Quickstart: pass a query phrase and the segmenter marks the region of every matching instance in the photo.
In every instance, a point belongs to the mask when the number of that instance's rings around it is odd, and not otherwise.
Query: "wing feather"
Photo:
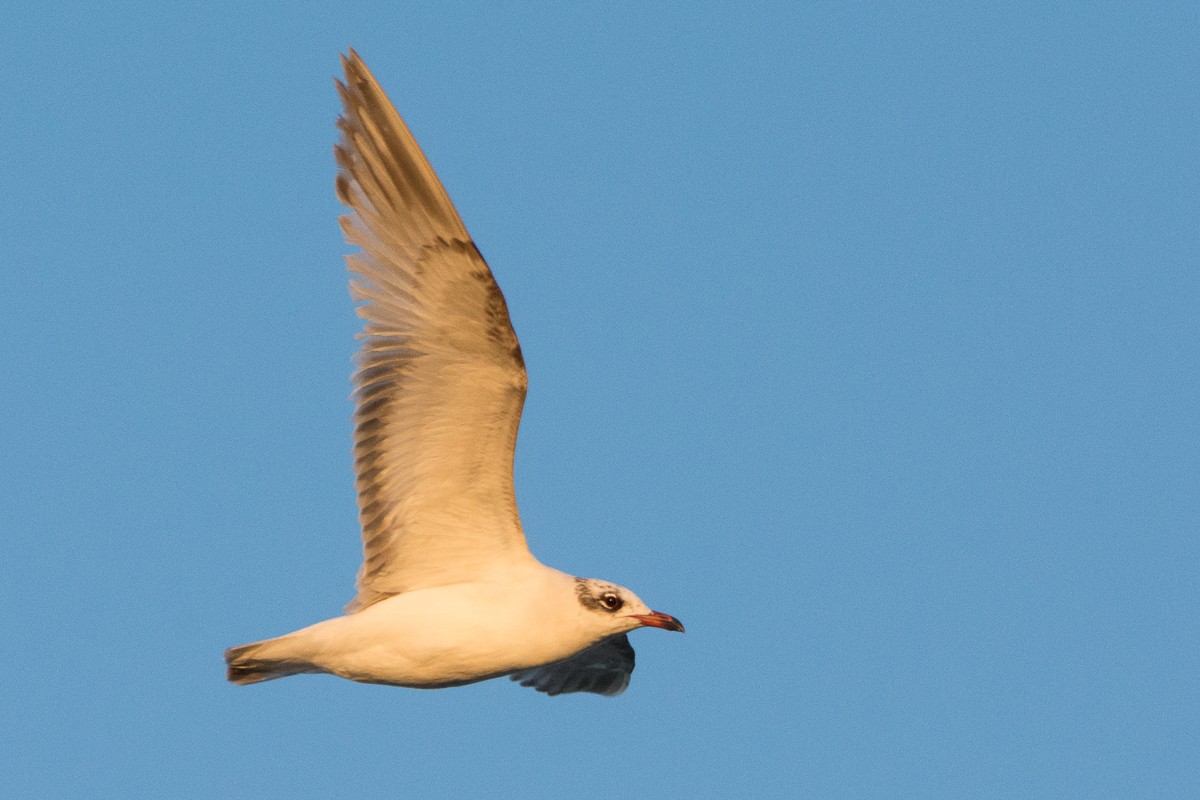
[[[355,370],[354,455],[365,558],[357,580],[358,595],[345,610],[355,612],[389,595],[424,587],[472,580],[503,563],[529,559],[513,493],[512,460],[527,384],[523,360],[502,293],[433,170],[408,129],[360,58],[353,51],[343,60],[346,82],[337,82],[344,108],[339,124],[337,196],[351,211],[339,219],[348,242],[362,250],[347,257],[353,295],[364,323]]]
[[[628,687],[635,664],[635,654],[626,634],[622,634],[605,639],[565,660],[540,667],[515,673],[510,676],[512,680],[552,696],[566,693],[587,692],[610,696],[620,695]]]

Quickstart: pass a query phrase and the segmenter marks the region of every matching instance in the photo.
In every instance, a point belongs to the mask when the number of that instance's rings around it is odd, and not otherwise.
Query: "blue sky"
[[[1200,543],[1200,83],[1199,19],[1193,3],[841,4],[453,4],[435,10],[402,3],[210,4],[30,4],[10,12],[0,33],[0,269],[0,595],[4,608],[0,794],[9,797],[947,797],[1194,797],[1200,795]],[[333,192],[337,54],[352,45],[364,56],[424,146],[505,292],[531,375],[515,477],[526,530],[536,555],[564,571],[616,580],[687,624],[688,634],[635,633],[639,665],[625,696],[548,698],[501,680],[437,693],[358,685],[318,675],[240,689],[223,682],[222,648],[327,618],[350,598],[359,551],[350,458],[348,380],[355,330]]]

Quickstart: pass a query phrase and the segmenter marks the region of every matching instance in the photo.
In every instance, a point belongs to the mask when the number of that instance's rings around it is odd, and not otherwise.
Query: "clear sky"
[[[643,4],[169,3],[21,4],[0,25],[0,404],[1,796],[78,798],[351,797],[1179,798],[1200,796],[1200,25],[1195,3]],[[429,693],[305,676],[242,689],[225,683],[222,649],[333,616],[350,597],[360,554],[351,470],[348,383],[355,330],[333,190],[337,55],[351,45],[363,55],[420,140],[505,291],[529,367],[530,390],[516,463],[518,499],[534,553],[564,571],[615,580],[687,623],[688,634],[634,633],[639,665],[625,696],[548,698],[505,681]]]

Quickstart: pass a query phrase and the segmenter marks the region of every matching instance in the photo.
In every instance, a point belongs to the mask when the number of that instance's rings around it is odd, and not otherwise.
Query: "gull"
[[[528,381],[522,355],[501,290],[417,142],[359,56],[352,50],[342,60],[346,82],[335,81],[345,109],[338,122],[336,196],[351,211],[339,219],[348,243],[361,249],[348,257],[351,294],[364,321],[354,375],[354,460],[364,559],[356,579],[357,594],[339,616],[282,636],[227,649],[227,680],[247,685],[303,673],[326,673],[361,682],[420,688],[446,688],[504,676],[551,695],[576,692],[618,695],[627,688],[635,661],[627,633],[643,626],[683,632],[677,618],[652,610],[627,588],[606,581],[576,577],[541,564],[527,547],[514,496],[512,461]]]

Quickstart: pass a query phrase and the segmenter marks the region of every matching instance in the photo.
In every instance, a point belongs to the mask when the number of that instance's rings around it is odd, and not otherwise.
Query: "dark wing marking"
[[[510,676],[512,680],[552,696],[566,693],[589,692],[609,696],[619,695],[628,687],[635,664],[635,654],[626,634],[622,634],[605,639],[567,659],[544,666],[515,673]]]

